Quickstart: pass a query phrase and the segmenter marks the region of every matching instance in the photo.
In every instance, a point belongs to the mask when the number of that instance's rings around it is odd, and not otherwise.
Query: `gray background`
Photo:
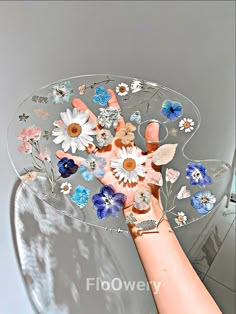
[[[34,90],[50,82],[74,75],[98,73],[107,73],[139,77],[159,82],[184,94],[196,103],[202,115],[202,126],[187,147],[186,154],[190,157],[205,159],[210,158],[222,159],[231,163],[234,148],[235,82],[235,5],[234,1],[179,1],[154,2],[142,1],[118,2],[108,1],[50,2],[46,1],[6,2],[0,1],[0,104],[1,108],[0,127],[1,160],[0,165],[0,202],[1,206],[0,237],[0,314],[26,314],[32,312],[17,265],[11,235],[9,216],[10,197],[16,177],[8,158],[6,147],[6,132],[7,126],[19,103]]]

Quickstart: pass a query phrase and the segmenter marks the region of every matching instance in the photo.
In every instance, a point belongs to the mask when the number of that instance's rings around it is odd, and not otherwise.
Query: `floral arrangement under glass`
[[[97,221],[119,216],[123,209],[130,207],[134,209],[126,218],[126,223],[144,231],[157,229],[160,222],[152,219],[145,219],[145,213],[150,206],[153,186],[160,192],[163,208],[163,214],[168,216],[176,227],[187,225],[210,212],[219,201],[214,193],[214,179],[230,171],[226,164],[214,167],[207,161],[191,161],[184,157],[183,149],[200,124],[200,117],[196,107],[182,96],[156,83],[137,79],[122,79],[112,76],[77,77],[51,85],[39,91],[40,95],[34,95],[27,100],[27,105],[23,104],[20,108],[16,137],[18,141],[17,150],[19,159],[21,155],[28,156],[27,162],[31,164],[19,170],[22,180],[30,186],[43,175],[50,183],[50,191],[46,191],[52,198],[65,197],[79,210],[96,211]],[[158,123],[166,132],[165,138],[147,144],[155,145],[155,149],[149,150],[144,148],[145,128],[151,122]],[[95,193],[91,193],[91,187],[97,179],[103,186]],[[87,208],[90,201],[93,208]]]

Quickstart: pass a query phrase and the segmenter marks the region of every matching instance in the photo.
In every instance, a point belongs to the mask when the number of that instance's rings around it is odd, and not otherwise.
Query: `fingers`
[[[84,161],[84,158],[78,156],[74,156],[68,153],[66,153],[63,151],[57,151],[56,154],[57,158],[60,159],[64,158],[65,157],[69,159],[72,159],[75,163],[76,164],[79,166],[81,163],[82,162]]]
[[[111,98],[108,102],[108,106],[111,106],[117,109],[121,109],[120,108],[116,95],[116,94],[113,90],[109,89],[107,90],[112,97]],[[121,117],[116,128],[114,129],[117,131],[122,127],[126,126],[125,125],[125,122],[123,117]]]
[[[160,127],[159,123],[155,122],[150,122],[147,126],[145,132],[145,136],[147,152],[149,153],[154,151],[158,148],[159,144],[159,131]]]
[[[72,106],[79,110],[83,110],[84,111],[89,110],[89,117],[90,115],[89,121],[96,123],[97,126],[97,118],[92,112],[84,103],[81,99],[77,98],[74,98],[71,102]]]
[[[81,99],[77,98],[74,98],[71,103],[73,107],[74,107],[79,110],[83,110],[84,111],[89,110],[89,121],[94,122],[96,124],[96,128],[94,129],[98,130],[99,128],[98,124],[97,123],[97,118],[92,112],[84,103]],[[89,154],[93,152],[96,148],[95,144],[92,143],[86,148],[86,152]]]

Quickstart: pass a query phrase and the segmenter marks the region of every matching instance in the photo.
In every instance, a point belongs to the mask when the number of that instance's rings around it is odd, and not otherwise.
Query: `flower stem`
[[[88,86],[86,86],[86,89],[91,88],[92,89],[97,85],[101,84],[102,83],[108,84],[110,82],[115,80],[110,79],[107,75],[107,79],[105,80],[101,80],[103,81],[96,82]]]

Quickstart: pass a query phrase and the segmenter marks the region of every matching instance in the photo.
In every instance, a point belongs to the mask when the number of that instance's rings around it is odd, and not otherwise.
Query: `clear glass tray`
[[[194,160],[185,155],[185,147],[200,126],[200,113],[192,101],[179,93],[159,84],[139,79],[109,75],[90,75],[69,78],[43,87],[25,99],[20,105],[9,126],[8,135],[8,146],[10,159],[18,175],[38,198],[44,201],[63,214],[101,228],[114,229],[120,232],[129,232],[122,211],[115,217],[111,216],[105,219],[99,219],[91,201],[92,195],[99,192],[101,184],[98,180],[86,181],[78,170],[75,174],[65,178],[61,176],[56,152],[62,149],[62,143],[56,144],[55,121],[61,120],[61,113],[73,109],[71,102],[75,99],[80,99],[98,118],[102,111],[107,109],[111,93],[116,95],[120,108],[119,114],[124,118],[126,122],[131,122],[135,127],[135,144],[145,153],[146,149],[144,136],[146,126],[151,122],[156,122],[160,124],[159,141],[159,148],[164,147],[157,155],[157,159],[162,161],[161,167],[162,179],[157,183],[160,187],[162,201],[164,209],[173,228],[181,227],[200,219],[213,210],[226,194],[231,175],[231,167],[226,163],[219,160]],[[78,185],[90,190],[87,204],[82,208],[72,198]],[[93,142],[98,147],[101,143],[102,138],[92,134]],[[86,158],[86,151],[76,150],[75,155]],[[115,136],[114,128],[106,126],[110,133]],[[163,158],[166,163],[166,153],[169,160],[172,153],[173,157],[168,163],[163,164]],[[68,134],[77,130],[67,128]],[[71,146],[66,153],[72,154]],[[207,144],[202,141],[201,147]]]

